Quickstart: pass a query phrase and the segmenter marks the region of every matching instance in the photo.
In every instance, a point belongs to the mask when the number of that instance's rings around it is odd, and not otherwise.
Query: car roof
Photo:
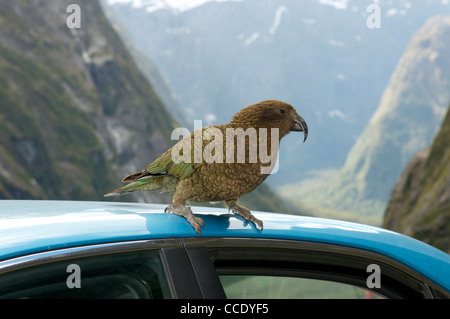
[[[170,213],[164,213],[165,205],[121,202],[57,201],[31,200],[0,200],[0,260],[41,252],[64,248],[95,244],[148,239],[197,237],[197,233],[184,218]],[[253,212],[254,216],[264,221],[264,228],[261,232],[251,223],[246,223],[241,217],[229,212],[225,209],[193,206],[194,213],[205,221],[205,226],[201,232],[201,237],[233,237],[282,239],[304,241],[339,245],[362,249],[378,253],[398,261],[417,271],[450,291],[450,256],[440,250],[415,239],[387,230],[371,226],[350,222],[321,218],[265,212]]]

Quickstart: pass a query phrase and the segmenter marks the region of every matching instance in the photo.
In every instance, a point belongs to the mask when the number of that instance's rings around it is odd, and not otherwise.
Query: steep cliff
[[[121,177],[143,167],[150,160],[169,146],[170,133],[176,124],[144,77],[138,70],[124,46],[105,18],[97,1],[78,1],[80,9],[80,28],[69,28],[66,21],[74,11],[66,11],[72,1],[48,0],[42,1],[5,1],[0,4],[0,198],[92,199],[101,199],[105,192],[116,186]],[[150,198],[157,199],[159,195],[150,195]]]
[[[381,98],[379,106],[366,127],[348,154],[343,169],[331,172],[323,172],[322,176],[298,186],[295,198],[303,198],[308,202],[334,209],[339,209],[361,215],[377,217],[380,221],[391,191],[405,166],[413,155],[430,143],[441,125],[450,99],[450,41],[450,16],[436,16],[428,20],[414,35],[399,62]],[[294,199],[295,190],[286,189]]]
[[[450,110],[448,112],[441,129],[430,146],[417,153],[407,166],[394,188],[384,216],[383,227],[397,231],[421,240],[450,253]]]
[[[156,92],[139,69],[104,15],[98,1],[78,0],[80,28],[69,28],[74,21],[76,12],[68,6],[74,1],[66,0],[0,1],[0,199],[49,199],[102,200],[105,193],[119,186],[121,178],[141,169],[175,143],[170,138],[172,130],[179,125],[173,118],[182,119],[184,114],[169,114]],[[242,201],[252,209],[289,211],[278,198],[267,186],[263,185]],[[117,200],[135,200],[157,202],[168,202],[167,198],[156,192],[138,192],[129,197],[122,197]],[[151,74],[159,74],[154,66],[141,58],[140,65],[152,70]],[[158,83],[158,91],[171,92],[163,83]]]

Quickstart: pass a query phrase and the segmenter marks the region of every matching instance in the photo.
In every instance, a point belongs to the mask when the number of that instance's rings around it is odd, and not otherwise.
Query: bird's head
[[[230,124],[236,127],[249,128],[247,127],[262,128],[278,128],[280,138],[292,131],[299,131],[304,133],[304,141],[306,141],[308,134],[308,127],[305,121],[290,104],[276,100],[267,100],[246,107],[233,116],[233,118]]]

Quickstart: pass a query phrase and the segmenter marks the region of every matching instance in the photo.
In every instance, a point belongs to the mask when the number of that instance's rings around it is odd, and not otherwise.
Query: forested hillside
[[[385,212],[383,223],[383,227],[397,231],[419,239],[450,253],[450,108],[439,132],[430,146],[417,153],[404,170],[392,193],[390,200]]]

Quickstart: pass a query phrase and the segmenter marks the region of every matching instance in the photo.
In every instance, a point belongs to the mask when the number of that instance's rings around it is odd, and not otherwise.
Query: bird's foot
[[[169,205],[169,206],[165,208],[164,212],[170,212],[183,217],[189,222],[198,234],[199,237],[201,232],[201,227],[204,227],[204,222],[201,218],[194,216],[193,212],[192,212],[191,208],[183,205]]]
[[[263,222],[255,217],[254,216],[249,210],[237,204],[236,201],[225,201],[226,205],[233,211],[243,217],[246,221],[247,222],[252,221],[255,225],[259,226],[261,232],[263,229]]]

